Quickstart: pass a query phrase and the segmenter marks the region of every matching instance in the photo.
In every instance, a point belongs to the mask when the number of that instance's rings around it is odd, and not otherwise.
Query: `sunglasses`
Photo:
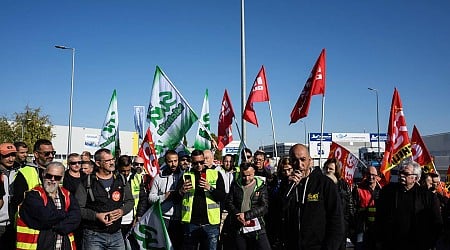
[[[142,166],[140,167],[144,166],[144,163],[135,163],[137,162],[133,163],[133,166]]]
[[[42,154],[46,157],[50,156],[51,153],[54,157],[56,155],[56,151],[52,151],[42,152],[40,151],[38,152]]]
[[[192,161],[192,165],[202,165],[206,162],[204,160],[202,161]]]
[[[81,161],[75,161],[73,162],[69,162],[69,165],[76,165],[76,164],[80,165],[85,162]]]
[[[45,174],[44,178],[50,180],[54,179],[56,181],[61,181],[62,177],[62,176],[57,175],[53,175],[48,173],[46,174]]]

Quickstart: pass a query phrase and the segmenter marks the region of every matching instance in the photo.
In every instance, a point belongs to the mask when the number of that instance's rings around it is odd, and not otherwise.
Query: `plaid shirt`
[[[55,250],[61,250],[62,248],[63,240],[63,236],[59,234],[56,234]],[[62,209],[62,205],[59,196],[59,192],[53,200],[55,205],[58,210]]]

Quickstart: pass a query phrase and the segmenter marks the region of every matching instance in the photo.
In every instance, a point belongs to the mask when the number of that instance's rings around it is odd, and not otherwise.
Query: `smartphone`
[[[189,182],[187,181],[191,182],[191,176],[189,175],[185,175],[184,178],[185,182]]]
[[[201,178],[202,178],[206,180],[206,172],[202,172],[201,174]]]

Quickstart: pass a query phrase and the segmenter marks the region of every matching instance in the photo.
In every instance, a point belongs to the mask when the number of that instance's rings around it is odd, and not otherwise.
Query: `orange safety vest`
[[[19,213],[17,213],[17,238],[16,249],[37,249],[37,245],[38,239],[40,232],[39,230],[29,228],[25,223],[20,217]],[[65,211],[67,212],[70,205],[70,192],[64,188],[60,188],[64,197],[65,203]],[[44,189],[42,186],[38,186],[32,189],[33,190],[39,192],[40,196],[43,200],[45,206],[47,205],[48,199]],[[68,235],[71,247],[74,250],[76,250],[76,246],[74,241],[74,237],[73,233],[69,233]]]
[[[373,197],[372,196],[372,191],[367,189],[361,188],[357,189],[360,200],[360,207],[359,211],[362,212],[366,211],[366,217],[365,219],[369,222],[373,223],[375,220],[376,209],[375,205],[375,201]]]

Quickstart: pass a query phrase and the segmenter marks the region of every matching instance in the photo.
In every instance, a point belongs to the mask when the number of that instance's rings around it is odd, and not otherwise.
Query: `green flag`
[[[116,90],[114,89],[110,102],[109,106],[103,126],[103,127],[99,141],[99,146],[102,148],[106,148],[110,150],[113,156],[116,156],[116,153],[120,153],[120,149],[119,138],[119,123],[117,103]]]
[[[195,140],[194,144],[194,148],[200,150],[211,149],[211,145],[210,136],[208,132],[209,130],[210,132],[210,121],[209,106],[208,93],[208,89],[206,89],[202,110],[201,117],[200,116],[198,131]],[[205,130],[207,129],[208,131]]]
[[[149,249],[172,250],[173,248],[163,219],[160,202],[159,200],[153,204],[136,224],[132,230],[132,233],[137,241],[140,249]]]
[[[151,97],[147,114],[147,120],[152,134],[156,152],[160,158],[168,149],[175,149],[193,124],[198,119],[196,114],[171,82],[164,72],[157,66],[155,73]]]

